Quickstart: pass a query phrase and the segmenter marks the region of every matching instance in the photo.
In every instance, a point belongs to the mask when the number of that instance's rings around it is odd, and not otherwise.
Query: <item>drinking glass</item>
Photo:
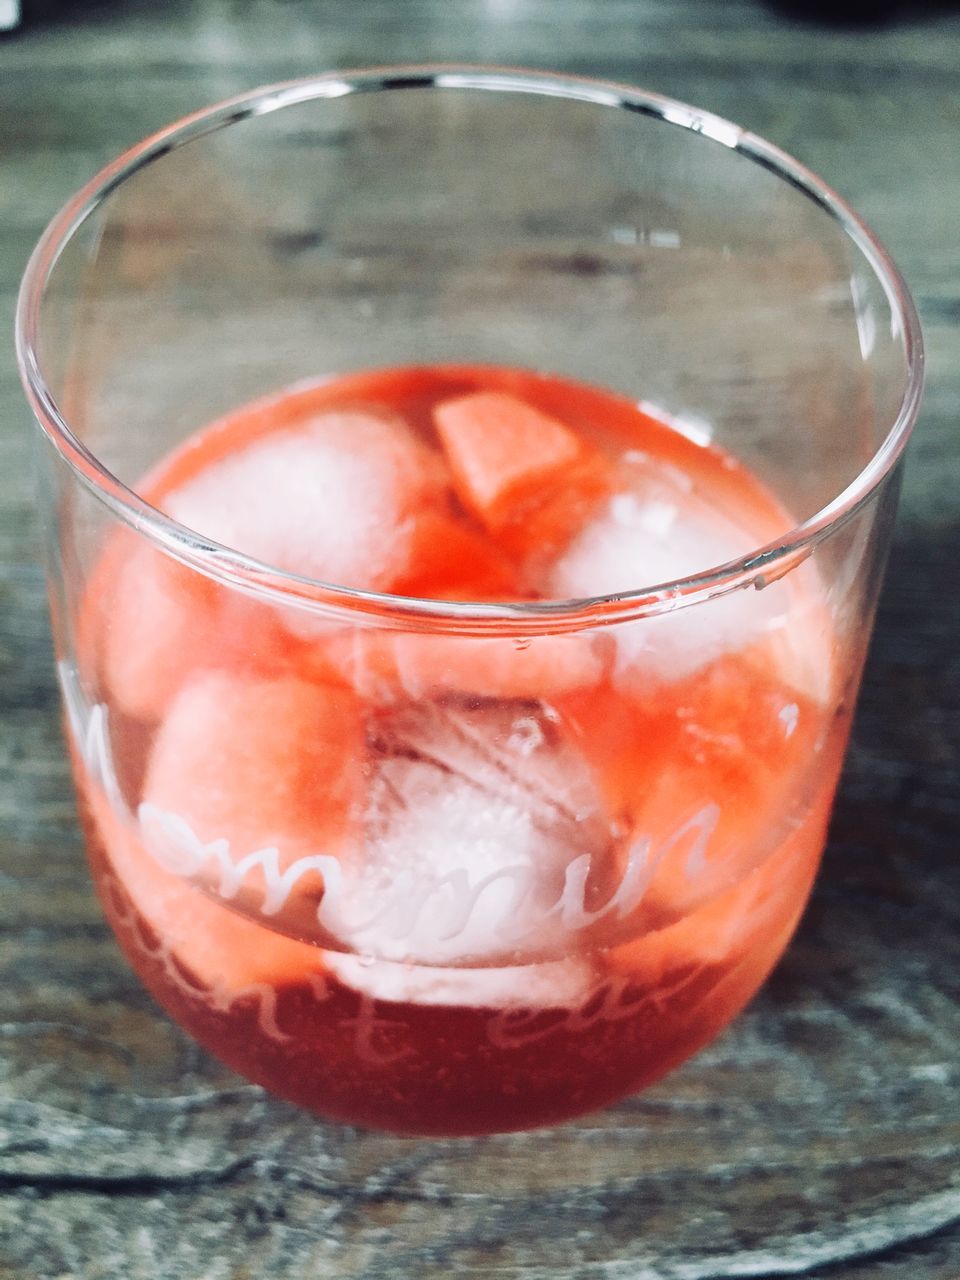
[[[18,351],[24,386],[38,425],[51,609],[66,728],[94,881],[119,944],[151,993],[193,1037],[237,1071],[325,1117],[407,1133],[472,1134],[555,1123],[644,1087],[713,1039],[755,993],[787,944],[816,873],[856,695],[896,505],[902,457],[919,405],[923,356],[917,318],[901,278],[873,234],[835,193],[777,148],[713,115],[641,90],[559,75],[459,65],[337,72],[251,92],[164,128],[104,168],[54,219],[29,262],[18,305]],[[684,545],[700,475],[681,461],[663,481],[674,497],[640,512],[614,495],[601,533],[585,513],[572,588],[530,599],[452,600],[395,594],[294,569],[174,519],[156,478],[193,465],[217,433],[316,413],[339,376],[432,368],[541,379],[561,416],[603,389],[707,466],[741,533]],[[293,531],[362,549],[387,556],[394,537],[362,483]],[[232,513],[284,507],[267,460]],[[644,439],[625,441],[621,465],[644,467]],[[646,552],[639,528],[657,537],[667,560]]]

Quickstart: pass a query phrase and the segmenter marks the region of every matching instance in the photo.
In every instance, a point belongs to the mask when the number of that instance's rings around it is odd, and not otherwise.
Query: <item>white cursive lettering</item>
[[[259,913],[273,917],[282,911],[301,878],[314,871],[323,877],[324,892],[315,914],[320,927],[336,935],[361,935],[378,926],[384,937],[401,940],[415,936],[422,947],[425,928],[431,943],[451,943],[468,935],[482,897],[497,885],[509,884],[511,899],[496,928],[499,942],[513,946],[554,920],[566,934],[578,933],[606,919],[623,920],[640,906],[662,860],[688,837],[695,837],[684,867],[688,876],[700,874],[706,860],[706,849],[720,813],[716,804],[706,805],[655,849],[648,837],[633,842],[620,880],[606,902],[591,911],[585,903],[592,862],[591,855],[578,855],[565,868],[563,886],[556,901],[536,911],[532,901],[533,875],[528,865],[502,867],[474,882],[465,867],[437,876],[419,876],[404,868],[384,888],[383,898],[374,913],[360,920],[350,918],[350,888],[338,858],[316,853],[296,859],[281,870],[279,849],[270,845],[235,859],[227,838],[203,843],[183,817],[143,802],[137,809],[145,848],[161,868],[184,879],[210,878],[203,887],[232,902],[256,871],[262,875],[263,888]]]

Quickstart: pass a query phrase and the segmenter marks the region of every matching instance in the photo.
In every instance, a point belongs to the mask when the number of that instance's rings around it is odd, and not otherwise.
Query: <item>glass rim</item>
[[[25,270],[16,304],[16,353],[21,381],[37,423],[76,476],[121,521],[184,564],[212,578],[286,606],[326,613],[343,611],[396,625],[404,622],[440,630],[525,636],[572,630],[663,613],[741,588],[763,586],[788,572],[872,498],[902,456],[918,415],[923,389],[924,348],[918,315],[906,284],[883,244],[852,207],[811,171],[777,146],[721,117],[654,92],[609,81],[524,68],[444,62],[338,70],[257,88],[189,114],[139,141],[101,169],[56,214],[37,243]],[[175,149],[225,127],[293,105],[357,93],[408,89],[483,90],[553,97],[635,112],[687,130],[740,154],[775,174],[830,214],[869,265],[885,293],[904,353],[906,376],[898,411],[879,446],[859,473],[823,507],[778,538],[742,556],[669,582],[644,585],[615,593],[573,599],[509,602],[442,601],[353,588],[284,571],[204,537],[166,516],[113,474],[72,431],[43,375],[38,352],[43,297],[52,270],[75,233],[127,178]]]

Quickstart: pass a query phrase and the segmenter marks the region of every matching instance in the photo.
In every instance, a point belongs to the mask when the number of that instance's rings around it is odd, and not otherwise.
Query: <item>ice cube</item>
[[[375,999],[392,1002],[424,1005],[500,1009],[573,1009],[585,1004],[597,982],[594,968],[586,959],[574,958],[525,966],[467,969],[425,967],[386,961],[369,962],[365,957],[329,952],[325,954],[326,964],[341,981]]]
[[[289,572],[354,587],[376,589],[402,572],[409,550],[409,530],[405,517],[427,493],[442,487],[434,456],[410,436],[401,422],[358,411],[339,411],[320,415],[298,426],[259,440],[211,465],[166,498],[165,508],[173,518],[207,537]]]
[[[746,529],[691,496],[676,495],[673,500],[654,487],[649,493],[621,493],[614,496],[600,516],[585,528],[554,567],[551,588],[560,596],[595,596],[668,583],[748,554],[758,541]],[[618,626],[614,681],[621,687],[639,680],[674,680],[688,676],[725,652],[746,646],[782,626],[791,605],[786,590],[770,589],[761,593],[749,588],[705,603]]]
[[[549,713],[538,703],[517,700],[476,704],[451,700],[412,704],[379,717],[369,731],[371,773],[365,821],[366,855],[345,867],[342,890],[321,904],[320,922],[351,949],[387,960],[436,966],[542,957],[566,949],[565,922],[561,908],[568,866],[579,858],[601,866],[611,838],[587,765],[559,735]]]
[[[688,497],[671,500],[654,490],[648,495],[641,493],[618,493],[610,500],[595,520],[586,526],[553,568],[553,587],[556,594],[571,596],[603,595],[671,582],[749,552],[754,543],[747,531]]]

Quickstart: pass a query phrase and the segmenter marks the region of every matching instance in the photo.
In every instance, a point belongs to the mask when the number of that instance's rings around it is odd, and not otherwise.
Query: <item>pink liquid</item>
[[[648,1084],[711,1040],[755,992],[788,942],[815,875],[847,726],[837,714],[827,609],[813,572],[651,621],[527,641],[369,627],[252,600],[183,570],[121,534],[108,549],[89,589],[80,657],[100,690],[100,708],[73,716],[73,741],[94,873],[109,919],[132,965],[169,1013],[216,1056],[275,1093],[336,1119],[411,1133],[465,1134],[523,1128],[576,1116]],[[296,390],[231,415],[181,447],[144,483],[148,497],[186,524],[281,567],[357,587],[453,599],[514,600],[604,594],[733,558],[783,531],[786,519],[755,478],[717,449],[700,447],[608,392],[509,369],[384,370]]]

